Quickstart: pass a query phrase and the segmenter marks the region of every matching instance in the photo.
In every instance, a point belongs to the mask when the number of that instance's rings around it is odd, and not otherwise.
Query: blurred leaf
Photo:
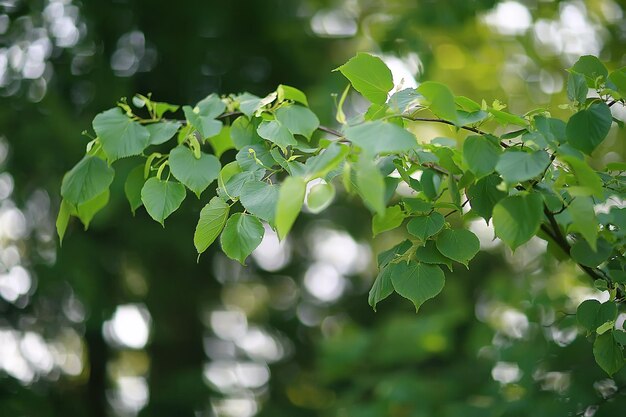
[[[299,177],[287,177],[280,187],[279,196],[276,211],[276,229],[281,240],[285,238],[292,227],[301,209],[304,200],[306,188],[306,181]]]
[[[367,207],[371,210],[380,214],[384,214],[385,208],[385,185],[383,177],[378,168],[369,158],[362,156],[356,164],[356,180],[359,193]]]
[[[312,213],[316,214],[322,211],[328,207],[332,202],[335,196],[335,189],[333,185],[329,183],[321,183],[313,186],[310,190],[307,197],[307,207]]]
[[[597,363],[609,376],[611,376],[621,369],[624,364],[624,359],[622,351],[620,347],[615,340],[611,331],[597,336],[593,346],[593,353]]]
[[[613,246],[604,239],[597,239],[597,250],[593,250],[586,240],[580,239],[573,244],[570,252],[571,256],[576,262],[589,267],[595,267],[608,259],[612,252]]]
[[[372,221],[372,225],[373,237],[381,233],[389,230],[394,229],[400,226],[404,220],[406,216],[399,205],[394,205],[386,208],[383,216],[377,213],[373,216]]]

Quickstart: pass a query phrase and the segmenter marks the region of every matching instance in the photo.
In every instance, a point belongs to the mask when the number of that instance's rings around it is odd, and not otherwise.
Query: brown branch
[[[489,134],[489,133],[474,127],[466,126],[457,126],[452,122],[443,119],[431,118],[422,118],[406,116],[400,116],[407,120],[418,122],[427,122],[444,124],[455,127],[481,135],[485,135]],[[507,148],[510,146],[501,140],[500,144],[503,148]]]
[[[567,240],[556,220],[553,213],[544,205],[544,213],[550,224],[550,228],[545,224],[541,224],[541,230],[549,236],[565,253],[569,258],[573,260],[571,253],[571,246]],[[601,279],[606,279],[597,269],[579,263],[574,260],[583,271],[594,280]]]

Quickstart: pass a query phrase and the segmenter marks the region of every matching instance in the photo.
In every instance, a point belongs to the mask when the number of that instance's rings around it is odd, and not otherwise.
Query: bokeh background
[[[119,98],[152,91],[154,99],[175,103],[192,103],[212,92],[223,94],[246,91],[263,96],[282,83],[302,88],[325,125],[333,126],[336,97],[347,81],[331,71],[359,51],[378,53],[392,69],[398,86],[410,87],[427,78],[449,84],[456,94],[505,103],[511,111],[523,113],[538,106],[564,116],[566,69],[582,54],[597,54],[612,69],[626,65],[626,5],[620,0],[384,0],[144,1],[0,0],[0,416],[187,416],[244,417],[261,416],[414,417],[529,416],[619,416],[626,406],[624,369],[610,380],[593,362],[591,345],[576,328],[574,312],[581,299],[605,297],[571,263],[558,264],[545,253],[545,242],[535,239],[511,255],[482,223],[471,224],[484,249],[467,270],[455,268],[442,294],[422,307],[417,316],[411,304],[395,295],[381,304],[375,314],[367,304],[367,292],[376,273],[375,254],[403,238],[390,232],[372,240],[367,210],[344,194],[320,216],[302,215],[290,239],[280,244],[270,231],[245,268],[225,258],[214,246],[197,263],[192,238],[199,211],[210,195],[199,201],[190,196],[164,229],[141,210],[132,218],[119,181],[114,182],[111,202],[86,231],[73,222],[60,249],[54,229],[62,176],[81,156],[88,139],[81,135],[98,112],[113,106]],[[613,129],[596,163],[624,160],[624,142]],[[457,133],[439,126],[425,126],[422,140],[438,136],[457,138]],[[353,94],[348,101],[349,112],[363,108],[364,103]],[[626,111],[613,105],[614,117],[625,121]]]

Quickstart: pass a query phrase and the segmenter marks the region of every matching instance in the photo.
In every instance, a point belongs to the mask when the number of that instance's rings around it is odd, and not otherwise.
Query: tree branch
[[[565,253],[569,258],[573,260],[571,253],[571,246],[562,232],[552,212],[544,205],[544,213],[550,224],[550,228],[545,224],[541,224],[541,230],[549,236]],[[598,270],[579,263],[574,260],[583,271],[594,280],[601,279],[606,279]]]

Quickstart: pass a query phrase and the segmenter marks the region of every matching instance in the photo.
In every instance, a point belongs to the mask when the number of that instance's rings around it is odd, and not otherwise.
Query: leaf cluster
[[[193,240],[199,255],[219,238],[223,253],[242,264],[261,242],[267,227],[275,230],[281,240],[286,238],[303,209],[316,214],[328,208],[339,193],[357,196],[372,213],[372,234],[402,229],[407,239],[378,256],[379,273],[368,296],[372,307],[395,292],[411,301],[416,309],[441,292],[446,281],[442,266],[451,271],[457,262],[467,267],[481,246],[467,225],[476,218],[493,223],[495,235],[513,251],[533,238],[544,239],[555,259],[575,261],[598,288],[609,291],[610,299],[606,304],[584,302],[578,310],[579,321],[595,338],[593,351],[599,365],[611,375],[623,365],[624,332],[614,326],[626,289],[626,209],[615,207],[599,212],[613,199],[623,200],[626,165],[620,162],[592,168],[588,158],[598,151],[615,123],[610,107],[626,100],[626,67],[610,73],[596,57],[584,56],[569,70],[567,89],[572,114],[566,121],[554,117],[544,108],[521,115],[509,113],[498,100],[490,104],[455,95],[446,85],[428,80],[415,89],[390,92],[394,86],[390,70],[376,57],[362,52],[337,69],[371,105],[364,113],[347,118],[342,107],[349,89],[344,92],[337,109],[338,130],[321,126],[303,91],[283,84],[264,98],[247,93],[225,96],[210,95],[191,107],[153,101],[151,97],[139,95],[97,115],[92,123],[96,137],[89,143],[84,158],[65,175],[61,188],[62,202],[56,227],[62,240],[71,216],[77,217],[86,225],[107,204],[117,160],[130,157],[139,162],[126,178],[125,192],[133,212],[143,206],[149,215],[161,224],[181,206],[189,190],[201,200],[210,186],[212,196],[200,212]],[[417,137],[415,131],[420,123],[438,123],[469,135],[461,139]],[[235,153],[235,160],[226,163],[225,152]],[[448,222],[449,215],[455,215],[455,223]]]

